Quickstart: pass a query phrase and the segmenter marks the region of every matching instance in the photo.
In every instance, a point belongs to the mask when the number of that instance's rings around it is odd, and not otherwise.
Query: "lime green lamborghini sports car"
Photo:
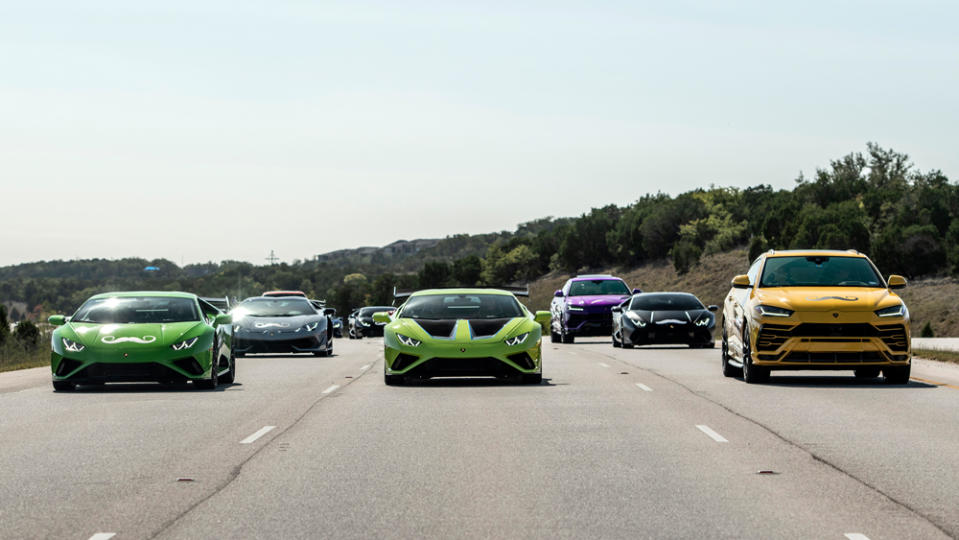
[[[471,288],[467,289],[438,289],[415,292],[391,315],[385,312],[375,313],[374,320],[387,323],[384,328],[385,380],[387,385],[401,384],[406,378],[459,377],[491,376],[519,381],[529,384],[539,384],[542,380],[541,336],[543,327],[549,325],[550,315],[546,310],[532,314],[511,292],[495,289]]]
[[[193,294],[174,292],[123,292],[96,295],[90,298],[69,318],[62,315],[51,316],[49,321],[57,327],[52,334],[51,369],[54,389],[58,391],[72,391],[77,384],[98,385],[108,382],[129,382],[148,381],[166,383],[192,381],[197,388],[214,389],[219,382],[232,383],[235,377],[235,356],[233,352],[231,317]]]

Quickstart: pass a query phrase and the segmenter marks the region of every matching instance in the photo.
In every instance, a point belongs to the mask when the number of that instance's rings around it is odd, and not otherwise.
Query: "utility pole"
[[[274,252],[271,248],[270,255],[265,259],[269,261],[271,265],[275,265],[277,260],[278,260],[278,257],[276,257]]]

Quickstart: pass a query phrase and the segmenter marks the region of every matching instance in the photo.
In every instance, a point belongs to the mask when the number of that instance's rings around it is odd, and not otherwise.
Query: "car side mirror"
[[[536,311],[534,315],[534,319],[543,329],[545,331],[547,330],[551,322],[551,313],[548,311]]]
[[[60,326],[66,324],[66,317],[63,315],[53,315],[48,318],[48,322],[55,326]]]
[[[623,309],[622,306],[615,306],[611,308],[611,311],[617,313],[622,313]]]
[[[562,291],[563,290],[556,290],[554,293],[554,297],[563,297],[564,295]]]
[[[889,276],[887,281],[889,289],[900,289],[905,288],[907,284],[907,280],[903,276],[894,274]]]
[[[221,314],[216,315],[213,321],[213,325],[215,326],[228,325],[232,323],[232,315],[228,314],[221,313]]]
[[[706,308],[711,312],[715,312],[719,309],[718,305],[710,305]]]
[[[747,275],[736,275],[731,281],[731,287],[739,289],[747,289],[751,288],[751,284]]]
[[[333,308],[326,308],[324,309],[323,310],[323,314],[331,317],[336,315],[336,310]]]
[[[375,312],[372,317],[375,322],[384,323],[389,323],[391,320],[390,316],[388,312]]]
[[[642,290],[638,288],[634,288],[633,290],[632,288],[632,294],[641,294],[642,292]]]

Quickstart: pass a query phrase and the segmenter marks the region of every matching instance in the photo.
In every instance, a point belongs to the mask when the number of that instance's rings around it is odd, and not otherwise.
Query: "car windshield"
[[[91,299],[84,303],[71,318],[71,322],[109,324],[138,324],[183,322],[200,320],[199,312],[195,301],[191,298],[175,297],[144,296],[140,297],[115,297]]]
[[[523,316],[523,311],[519,303],[513,296],[492,294],[436,294],[410,297],[403,310],[400,317],[415,319],[435,320],[446,319],[488,319],[511,318]]]
[[[373,314],[379,312],[393,312],[396,308],[392,306],[369,306],[360,309],[357,315],[363,317],[372,317]]]
[[[594,280],[583,280],[571,282],[569,296],[615,295],[629,295],[630,291],[624,282],[618,279],[598,279]]]
[[[264,317],[279,317],[307,315],[315,315],[317,313],[313,306],[307,299],[298,297],[290,297],[270,298],[261,298],[249,299],[241,303],[234,311],[235,315],[243,316]]]
[[[786,256],[784,257],[771,257],[766,260],[760,282],[760,287],[812,286],[819,287],[882,287],[882,280],[874,268],[867,259],[860,257],[828,256]]]
[[[700,310],[705,309],[702,303],[694,296],[690,294],[644,294],[634,296],[630,305],[630,310],[661,311],[677,311]]]

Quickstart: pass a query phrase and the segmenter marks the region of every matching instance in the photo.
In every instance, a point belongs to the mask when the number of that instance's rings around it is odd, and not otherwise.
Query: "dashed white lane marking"
[[[600,362],[598,365],[605,368],[609,368],[610,366],[608,364]]]
[[[114,537],[116,533],[109,532],[105,533],[99,532],[90,537],[89,540],[108,540]]]
[[[240,440],[240,444],[251,444],[264,435],[275,428],[277,426],[265,426],[249,436],[241,441]]]
[[[340,388],[340,386],[335,384],[329,387],[320,393],[324,394],[328,394],[335,391]]]
[[[640,383],[636,383],[636,386],[643,390],[644,391],[648,392],[652,392],[652,389],[648,386],[644,384]]]
[[[705,425],[697,425],[696,427],[715,441],[722,443],[728,442],[728,440],[707,426]]]
[[[360,369],[360,371],[365,371],[370,368],[371,365],[369,364],[365,364],[367,365],[363,365]]]
[[[866,535],[859,533],[845,533],[844,535],[847,539],[852,540],[870,540]]]

